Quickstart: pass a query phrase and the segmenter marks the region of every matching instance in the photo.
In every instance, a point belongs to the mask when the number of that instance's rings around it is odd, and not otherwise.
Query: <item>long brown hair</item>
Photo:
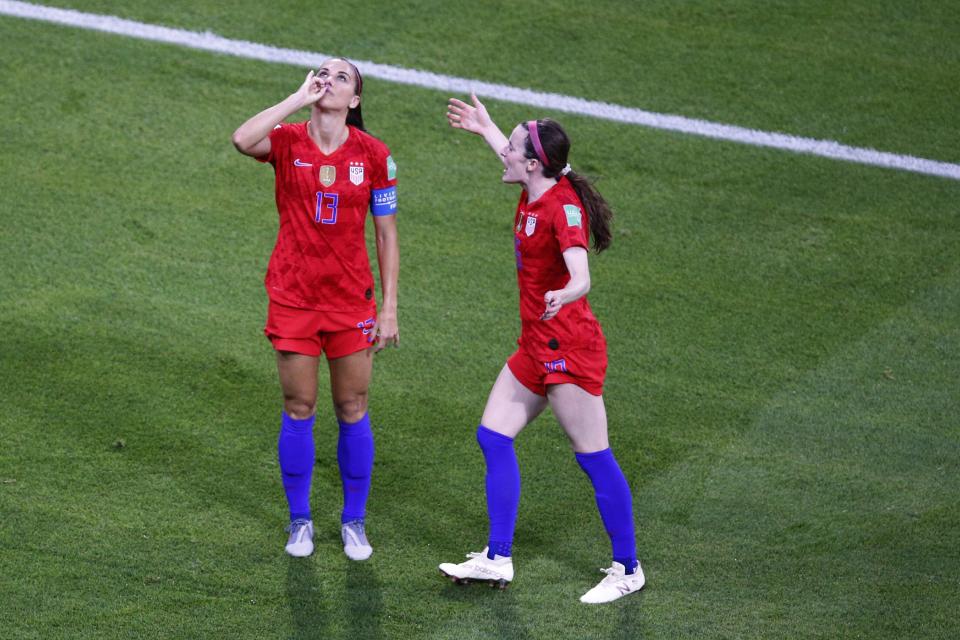
[[[543,175],[548,178],[559,178],[567,165],[570,146],[570,139],[558,122],[548,118],[535,120],[536,132],[543,154],[542,158],[538,153],[529,134],[525,146],[525,157],[541,161]],[[609,247],[612,241],[611,222],[613,213],[606,201],[596,189],[591,181],[569,169],[566,176],[586,210],[595,250],[598,254]],[[530,124],[526,122],[521,124],[530,133]]]

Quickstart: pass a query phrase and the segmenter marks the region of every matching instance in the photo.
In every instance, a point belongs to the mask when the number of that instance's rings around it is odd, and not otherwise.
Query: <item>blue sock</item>
[[[520,474],[512,439],[480,425],[477,432],[477,440],[483,452],[486,464],[485,486],[489,521],[490,525],[488,547],[488,557],[492,559],[495,555],[510,556],[520,496]]]
[[[315,416],[300,420],[292,418],[283,411],[281,428],[278,440],[278,454],[283,486],[287,497],[291,521],[302,518],[311,519],[309,498],[314,460],[313,426],[315,421]]]
[[[339,421],[339,436],[337,450],[337,457],[343,488],[344,505],[341,515],[341,523],[357,520],[363,521],[365,517],[366,505],[370,489],[374,455],[374,439],[370,424],[369,415],[365,413],[361,419],[353,424]]]
[[[593,484],[597,505],[605,528],[611,540],[614,560],[624,566],[627,574],[634,573],[637,565],[636,548],[632,510],[632,498],[629,486],[610,449],[608,448],[602,451],[590,453],[576,453],[576,459]]]

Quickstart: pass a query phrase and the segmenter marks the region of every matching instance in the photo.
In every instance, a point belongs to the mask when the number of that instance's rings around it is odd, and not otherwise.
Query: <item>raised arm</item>
[[[472,105],[455,98],[449,98],[446,116],[451,127],[464,130],[482,136],[487,143],[502,162],[501,151],[508,145],[508,139],[499,129],[490,117],[485,107],[479,100],[475,94],[471,94]]]
[[[314,103],[322,97],[326,91],[327,87],[311,70],[298,90],[279,103],[260,112],[252,117],[240,126],[233,134],[232,141],[237,150],[246,155],[253,157],[262,157],[270,153],[271,147],[269,135],[274,128],[288,117],[301,109]]]

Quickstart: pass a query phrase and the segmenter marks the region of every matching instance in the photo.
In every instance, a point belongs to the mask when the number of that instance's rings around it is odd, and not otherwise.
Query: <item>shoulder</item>
[[[562,204],[572,204],[582,209],[582,203],[578,195],[571,182],[565,177],[565,176],[560,179],[557,185],[557,200]]]
[[[583,206],[581,201],[571,184],[564,176],[554,188],[550,189],[545,196],[544,209],[551,214],[561,218],[570,215],[571,212],[583,212]]]
[[[587,216],[583,204],[570,182],[564,176],[551,192],[548,206],[550,222],[556,233],[567,239],[562,243],[568,243],[572,245],[582,245],[585,240],[583,236],[588,226]]]
[[[388,146],[384,142],[370,134],[361,130],[351,126],[350,129],[352,136],[356,136],[357,141],[366,151],[370,155],[378,157],[385,157],[391,154]]]
[[[307,136],[307,122],[298,122],[294,123],[282,122],[274,127],[270,134],[271,140],[280,141],[288,141],[292,142]]]
[[[390,150],[385,143],[373,136],[351,126],[351,136],[356,136],[357,143],[362,149],[363,155],[371,168],[371,173],[375,186],[385,183],[395,184],[397,170],[397,166],[392,157]]]

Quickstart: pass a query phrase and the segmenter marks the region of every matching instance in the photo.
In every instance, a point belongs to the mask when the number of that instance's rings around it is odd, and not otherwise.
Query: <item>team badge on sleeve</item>
[[[364,181],[364,167],[362,162],[350,162],[349,177],[351,183],[358,186]]]
[[[395,180],[397,171],[397,166],[393,159],[392,160],[392,155],[388,155],[386,160],[387,174],[387,180]]]
[[[535,231],[537,220],[536,216],[528,215],[526,219],[525,229],[525,233],[528,237],[533,235]]]
[[[328,187],[334,183],[336,179],[336,167],[332,165],[322,165],[319,171],[319,180],[323,186]]]
[[[573,227],[580,227],[582,223],[582,215],[581,210],[576,206],[571,204],[567,204],[563,206],[568,226]]]

